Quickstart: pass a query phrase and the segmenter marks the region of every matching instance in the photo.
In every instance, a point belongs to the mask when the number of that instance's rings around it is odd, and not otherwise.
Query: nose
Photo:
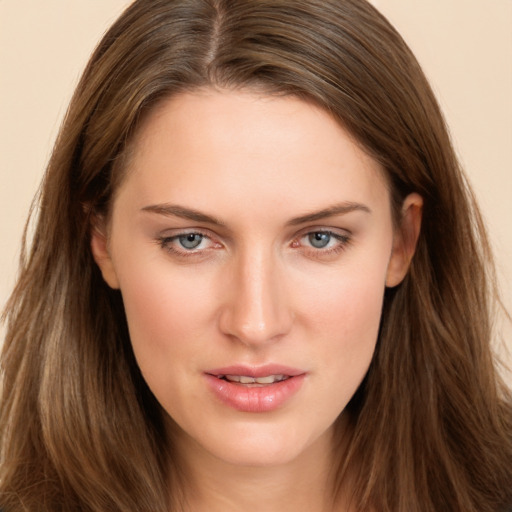
[[[293,321],[293,315],[284,284],[285,278],[283,270],[272,256],[261,254],[253,254],[240,257],[227,272],[231,273],[226,280],[228,284],[226,292],[227,299],[224,303],[220,316],[219,324],[222,332],[227,335],[238,340],[248,346],[255,347],[274,342],[281,338],[290,331]]]

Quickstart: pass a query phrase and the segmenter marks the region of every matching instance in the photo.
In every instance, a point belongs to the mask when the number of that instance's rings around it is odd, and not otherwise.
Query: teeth
[[[235,382],[243,384],[270,384],[282,381],[289,377],[285,375],[280,374],[276,375],[271,375],[263,377],[257,377],[230,375],[225,375],[224,378],[231,382]]]

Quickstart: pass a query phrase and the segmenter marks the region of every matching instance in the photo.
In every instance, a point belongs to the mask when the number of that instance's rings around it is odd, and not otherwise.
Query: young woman
[[[0,502],[6,511],[276,511],[505,511],[512,503],[512,402],[496,371],[490,347],[494,290],[488,243],[475,203],[460,171],[436,101],[418,65],[402,39],[375,9],[362,0],[137,0],[113,26],[95,51],[73,98],[44,179],[34,239],[27,244],[19,281],[7,308],[7,334],[2,355]]]

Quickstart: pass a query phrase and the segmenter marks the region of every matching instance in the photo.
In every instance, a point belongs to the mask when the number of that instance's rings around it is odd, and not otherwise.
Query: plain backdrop
[[[488,225],[497,258],[500,281],[506,307],[512,310],[512,0],[373,0],[375,4],[399,30],[414,51],[431,82],[445,113],[459,156],[474,187]],[[123,0],[0,0],[0,309],[5,302],[15,281],[21,235],[32,198],[37,189],[63,114],[85,63],[102,34],[130,2]],[[507,323],[504,333],[510,347],[512,330]]]

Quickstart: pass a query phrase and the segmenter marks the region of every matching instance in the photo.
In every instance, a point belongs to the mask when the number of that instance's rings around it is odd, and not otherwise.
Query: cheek
[[[208,281],[196,279],[184,272],[170,272],[169,266],[154,263],[141,266],[134,264],[124,266],[120,280],[122,293],[132,345],[139,367],[147,379],[166,378],[171,370],[181,372],[193,366],[197,356],[201,351],[199,347],[200,338],[206,334],[206,330],[212,326],[209,320],[212,316],[212,295]]]
[[[342,277],[330,282],[329,286],[325,286],[322,292],[318,291],[309,295],[308,317],[311,337],[319,340],[316,350],[322,352],[321,363],[322,370],[336,386],[343,405],[356,390],[367,371],[375,350],[381,318],[384,293],[384,283],[385,267],[380,266],[376,268],[365,267],[358,271],[354,268],[352,272],[344,273]]]
[[[309,318],[316,323],[332,330],[332,334],[338,333],[345,340],[357,340],[357,336],[350,336],[349,334],[361,333],[363,338],[376,334],[380,320],[383,299],[385,287],[386,261],[382,258],[372,264],[362,259],[356,263],[350,262],[343,269],[333,271],[331,275],[325,276],[318,280],[309,282],[308,293],[304,294],[307,304],[302,307],[310,312]]]

